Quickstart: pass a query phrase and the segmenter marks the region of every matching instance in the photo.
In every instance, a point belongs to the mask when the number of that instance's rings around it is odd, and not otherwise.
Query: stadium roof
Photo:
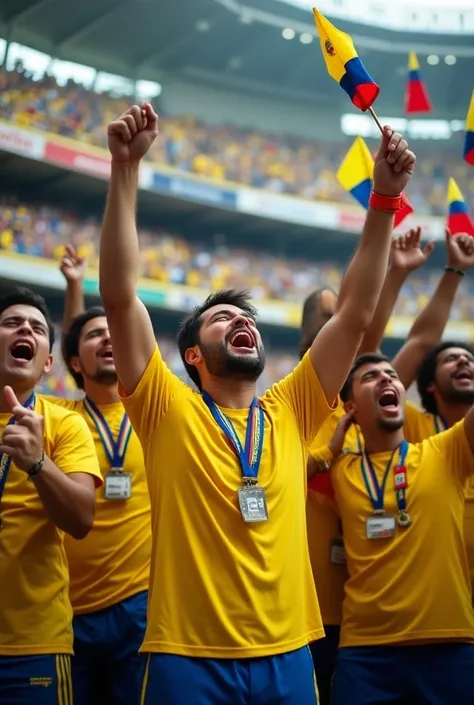
[[[311,13],[273,0],[250,0],[252,5],[244,5],[236,0],[180,0],[176,2],[151,0],[2,0],[0,7],[0,36],[47,53],[56,58],[93,66],[100,70],[132,78],[153,80],[164,85],[178,75],[193,80],[226,86],[233,90],[278,95],[287,99],[307,101],[343,110],[349,107],[347,97],[327,75],[317,41]],[[471,92],[474,63],[474,45],[470,36],[424,35],[413,33],[397,33],[338,20],[337,25],[353,35],[361,57],[383,90],[377,105],[381,113],[399,115],[404,95],[407,52],[413,49],[418,52],[427,85],[439,117],[462,117],[465,113]],[[426,57],[431,54],[441,55],[438,65],[427,65]],[[281,34],[284,28],[294,31],[293,40],[285,40]],[[445,55],[456,56],[456,65],[448,65],[444,60]]]

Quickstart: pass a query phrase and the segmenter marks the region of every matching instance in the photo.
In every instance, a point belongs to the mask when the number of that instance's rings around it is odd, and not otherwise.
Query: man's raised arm
[[[398,134],[385,126],[379,150],[376,156],[374,170],[374,187],[360,243],[342,281],[334,316],[322,329],[311,346],[309,354],[327,399],[331,403],[339,392],[349,372],[360,345],[364,333],[371,321],[375,311],[386,273],[389,256],[394,214],[401,194],[406,186],[414,170],[415,156],[408,148],[406,141]]]
[[[108,145],[112,156],[111,171],[106,209],[103,222],[100,247],[100,293],[107,316],[112,339],[114,360],[119,380],[128,394],[133,392],[141,378],[152,355],[156,343],[152,326],[147,310],[135,294],[139,268],[139,249],[136,225],[136,207],[140,161],[148,151],[158,134],[158,118],[150,104],[142,108],[135,105],[108,126]]]

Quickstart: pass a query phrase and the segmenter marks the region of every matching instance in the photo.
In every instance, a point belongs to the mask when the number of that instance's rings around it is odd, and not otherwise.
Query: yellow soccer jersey
[[[63,543],[64,534],[49,520],[33,483],[28,480],[27,475],[12,464],[9,471],[1,502],[2,528],[0,532],[0,601],[0,656],[46,654],[72,654],[73,637],[72,628],[72,611],[68,594],[69,582],[67,561]],[[94,476],[97,486],[103,484],[91,435],[84,419],[37,396],[34,410],[44,418],[45,453],[63,473],[84,472]],[[10,414],[0,414],[0,433],[10,419]]]
[[[130,500],[106,500],[103,490],[97,493],[96,515],[93,528],[84,540],[78,541],[69,536],[65,536],[65,545],[70,571],[70,598],[75,614],[82,614],[104,609],[148,588],[151,546],[150,505],[142,449],[136,434],[132,431],[125,455],[123,466],[124,471],[131,473],[132,491]],[[77,412],[85,419],[93,437],[102,475],[106,475],[111,465],[93,419],[87,412],[82,400],[71,401],[48,397],[51,401]],[[117,439],[124,412],[123,403],[118,402],[98,407],[111,430],[113,438]]]
[[[469,573],[463,537],[463,517],[464,489],[467,478],[474,474],[474,459],[465,434],[464,423],[460,422],[447,431],[431,437],[420,444],[410,445],[406,461],[408,481],[407,508],[414,522],[408,529],[397,528],[395,537],[386,539],[366,539],[366,521],[373,511],[363,479],[360,458],[347,454],[334,464],[331,472],[338,507],[342,517],[344,538],[348,562],[349,579],[346,583],[340,646],[354,646],[403,643],[416,641],[445,640],[474,641],[474,616],[471,605]],[[385,490],[385,511],[392,516],[398,514],[393,479],[391,474]],[[380,484],[391,453],[386,452],[371,455],[371,460]]]
[[[143,447],[151,502],[153,530],[148,627],[142,651],[147,652],[169,652],[188,656],[245,658],[272,655],[296,649],[324,635],[308,554],[305,513],[306,487],[306,461],[308,446],[331,411],[308,356],[283,380],[271,388],[260,400],[264,415],[264,440],[259,475],[259,485],[265,488],[269,517],[267,522],[245,523],[238,507],[237,490],[242,486],[239,460],[199,393],[193,391],[170,372],[156,348],[134,393],[123,401]],[[243,443],[249,410],[224,410]]]
[[[418,443],[433,435],[443,431],[445,427],[441,419],[429,413],[420,411],[408,403],[406,407],[405,425],[404,429],[407,440],[412,443]],[[468,560],[471,581],[471,585],[474,586],[474,478],[469,478],[466,485],[464,512],[464,538]]]

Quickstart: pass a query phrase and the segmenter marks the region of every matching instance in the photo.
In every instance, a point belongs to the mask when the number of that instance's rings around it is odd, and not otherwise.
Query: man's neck
[[[437,403],[439,417],[446,422],[449,428],[451,427],[464,418],[471,407],[471,404],[447,404],[440,400]]]
[[[10,384],[17,398],[22,405],[26,402],[34,391],[34,387],[24,391],[20,391]],[[3,389],[6,384],[0,383],[0,413],[10,413],[11,410],[4,398]]]
[[[107,384],[100,383],[89,380],[85,380],[85,395],[89,398],[97,405],[111,404],[120,401],[119,395],[118,394],[117,383]]]
[[[210,378],[204,383],[203,391],[206,391],[217,405],[224,408],[233,409],[240,409],[249,408],[256,394],[256,383],[246,381],[215,378]]]
[[[371,454],[395,450],[400,445],[404,438],[403,428],[397,429],[399,430],[390,431],[379,429],[372,430],[368,436],[364,435],[365,450],[369,455]]]

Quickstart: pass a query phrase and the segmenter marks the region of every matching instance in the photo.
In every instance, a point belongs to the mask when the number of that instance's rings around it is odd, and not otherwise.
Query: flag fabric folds
[[[470,165],[474,166],[474,92],[473,90],[466,120],[465,131],[464,154],[464,160]]]
[[[369,205],[369,199],[373,184],[373,180],[374,160],[367,145],[363,139],[359,136],[354,141],[344,158],[337,173],[337,178],[342,188],[349,193],[367,210]],[[394,225],[397,226],[409,215],[414,211],[413,206],[403,193],[402,195],[402,205],[399,211],[395,215]]]
[[[422,113],[426,113],[431,112],[432,107],[420,70],[420,66],[415,52],[410,52],[408,63],[408,77],[406,89],[405,104],[405,114]]]
[[[474,223],[470,215],[465,201],[463,195],[454,179],[450,177],[448,188],[448,226],[452,234],[466,233],[474,237]]]
[[[365,111],[371,106],[378,96],[380,89],[365,68],[358,56],[351,37],[347,34],[339,30],[331,23],[317,10],[313,8],[314,19],[319,36],[323,55],[329,75],[346,91],[354,105],[360,110]]]

